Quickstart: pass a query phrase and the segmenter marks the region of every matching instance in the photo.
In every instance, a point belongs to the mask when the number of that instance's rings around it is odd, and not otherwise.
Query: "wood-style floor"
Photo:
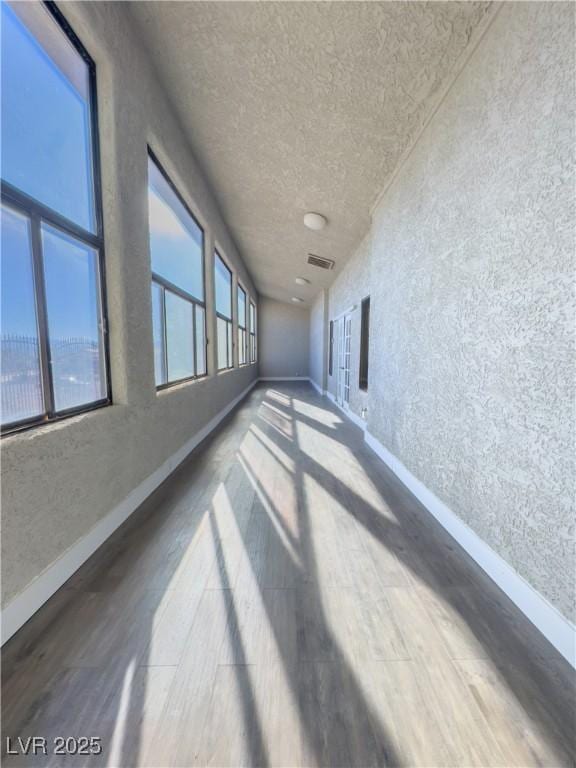
[[[138,766],[523,766],[573,766],[575,733],[574,675],[569,666],[364,445],[361,432],[306,384],[280,384],[255,389],[250,396],[3,650],[3,737],[45,736],[51,752],[54,736],[100,737],[104,749],[101,757],[5,756],[3,765]]]

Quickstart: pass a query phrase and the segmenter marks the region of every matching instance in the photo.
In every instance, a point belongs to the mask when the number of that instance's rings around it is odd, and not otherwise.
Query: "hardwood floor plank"
[[[284,663],[265,663],[251,665],[220,666],[217,672],[214,690],[201,739],[197,762],[198,766],[276,766],[286,768],[301,764],[300,751],[300,721],[296,683],[295,667],[291,666],[287,669]]]
[[[416,591],[434,625],[442,636],[452,659],[464,659],[517,658],[523,656],[554,658],[558,654],[526,618],[521,615],[504,595],[497,590],[487,591],[476,586],[435,588],[421,584]]]
[[[361,595],[369,595],[374,597],[384,594],[384,590],[376,567],[373,561],[368,555],[366,551],[363,549],[346,550],[347,562],[347,569],[350,579],[351,586]]]
[[[351,590],[328,587],[321,589],[309,586],[297,590],[296,609],[298,658],[300,662],[321,662],[338,661],[352,656],[359,642],[364,641],[364,635],[359,635],[356,627],[357,607],[357,597]]]
[[[257,708],[261,718],[261,730],[263,742],[265,746],[265,765],[275,768],[289,768],[302,765],[301,742],[302,719],[299,707],[298,677],[296,665],[286,662],[287,654],[281,663],[261,664],[256,665],[253,672],[254,686]]]
[[[196,763],[202,733],[216,678],[220,648],[228,628],[232,594],[227,590],[206,590],[203,595],[190,631],[183,655],[167,697],[166,703],[160,715],[156,732],[143,759],[143,764],[152,768],[160,766],[181,766],[186,768]]]
[[[249,591],[235,591],[231,594],[230,609],[229,630],[223,642],[218,663],[225,665],[285,663],[295,664],[296,658],[296,594],[294,590],[257,589]]]
[[[101,757],[6,756],[3,765],[184,768],[195,766],[363,767],[489,768],[575,766],[576,673],[364,445],[362,432],[305,384],[281,384],[256,389],[2,650],[3,735],[100,735],[105,748]]]
[[[385,589],[385,597],[395,624],[399,629],[405,646],[411,659],[420,660],[449,659],[448,649],[441,635],[435,627],[424,610],[421,602],[415,590],[410,587],[390,587]]]
[[[152,667],[159,666],[178,666],[184,652],[186,642],[195,618],[203,593],[203,588],[199,585],[191,585],[188,589],[170,590],[161,595],[161,601],[152,622],[149,644],[140,660],[141,664]]]
[[[270,521],[260,500],[257,496],[254,500],[252,513],[243,537],[243,549],[241,555],[236,578],[234,582],[234,588],[239,591],[250,592],[259,589],[262,582],[262,575],[265,571],[268,546],[270,542],[269,529]]]
[[[399,616],[393,612],[385,592],[381,595],[378,591],[375,596],[362,594],[356,594],[351,597],[355,604],[356,610],[354,628],[355,634],[361,639],[354,645],[354,654],[361,662],[379,660],[386,661],[399,660],[406,660],[410,659],[409,644],[404,637],[404,628]]]
[[[340,662],[306,663],[298,665],[299,679],[299,696],[302,727],[302,766],[324,766],[332,768],[358,766],[382,766],[394,763],[386,762],[390,755],[374,734],[370,713],[356,679],[346,664]]]
[[[248,768],[265,764],[265,749],[259,717],[254,698],[252,676],[254,667],[244,664],[233,666],[221,666],[217,669],[213,693],[210,700],[203,730],[199,742],[195,765],[220,767],[237,766]]]
[[[574,693],[566,684],[565,670],[557,669],[565,665],[552,662],[541,662],[540,671],[529,676],[525,671],[510,663],[504,668],[499,667],[490,660],[458,660],[456,666],[482,712],[501,751],[506,765],[515,766],[535,765],[548,766],[573,766],[576,761],[575,739],[576,716]],[[538,717],[533,716],[534,709],[538,710]],[[560,707],[554,701],[561,702]],[[511,678],[515,684],[510,685]]]
[[[365,694],[373,704],[373,708],[380,723],[387,754],[387,766],[424,766],[428,768],[452,765],[448,749],[440,731],[433,704],[426,696],[421,678],[421,668],[419,663],[411,660],[401,660],[390,662],[372,662],[361,666],[359,674],[361,684]]]
[[[393,523],[387,524],[380,518],[370,518],[365,520],[362,535],[363,548],[376,570],[379,582],[383,587],[407,586],[411,583],[408,566],[404,564],[406,560],[404,553],[408,551],[409,546],[400,532],[396,530]]]

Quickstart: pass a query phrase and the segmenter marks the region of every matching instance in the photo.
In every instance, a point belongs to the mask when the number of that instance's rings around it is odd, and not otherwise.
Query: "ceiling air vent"
[[[333,260],[326,258],[310,253],[308,253],[307,263],[314,266],[324,269],[330,270],[334,267],[335,263]]]

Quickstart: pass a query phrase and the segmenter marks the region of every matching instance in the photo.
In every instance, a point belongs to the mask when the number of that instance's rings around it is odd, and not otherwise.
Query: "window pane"
[[[174,381],[194,375],[193,319],[193,304],[166,290],[165,294],[166,312],[166,332],[168,367],[168,381]]]
[[[205,312],[203,308],[199,306],[195,306],[196,318],[196,375],[202,375],[206,374],[206,355],[205,332]]]
[[[232,318],[231,291],[232,281],[232,277],[231,273],[218,255],[219,254],[215,254],[215,289],[216,311],[230,319]]]
[[[250,302],[250,330],[253,334],[255,331],[255,309],[254,305]]]
[[[2,206],[1,225],[1,385],[2,395],[1,399],[2,423],[7,424],[40,415],[44,410],[40,369],[36,310],[35,303],[33,270],[30,243],[29,223],[26,218],[9,209]]]
[[[360,389],[367,390],[368,386],[369,352],[369,326],[370,304],[370,298],[368,297],[362,300],[361,309],[361,329],[360,352],[359,379],[359,385]]]
[[[95,231],[90,120],[88,66],[41,3],[8,3],[2,2],[1,108],[2,120],[2,177],[14,186],[88,230]]]
[[[329,328],[329,375],[332,376],[333,372],[333,330],[334,325],[333,321],[330,321]]]
[[[166,378],[164,346],[163,315],[162,288],[157,283],[152,283],[152,305],[153,327],[154,360],[155,374],[155,381],[157,386],[166,383]]]
[[[93,248],[47,225],[42,226],[42,236],[49,338],[56,412],[106,398],[106,381],[100,318],[98,266],[98,253]]]
[[[232,322],[228,323],[227,324],[228,348],[228,367],[233,367],[233,333]]]
[[[245,336],[245,332],[242,328],[238,328],[238,338],[239,360],[239,364],[242,365],[246,362],[245,357],[245,342],[244,344]]]
[[[227,322],[218,316],[217,321],[217,359],[218,369],[220,370],[228,367],[227,358]]]
[[[246,328],[246,294],[242,288],[238,286],[238,323],[239,327]]]
[[[203,274],[203,232],[186,209],[154,162],[149,157],[148,164],[148,196],[151,261],[153,271],[199,300],[204,301]]]

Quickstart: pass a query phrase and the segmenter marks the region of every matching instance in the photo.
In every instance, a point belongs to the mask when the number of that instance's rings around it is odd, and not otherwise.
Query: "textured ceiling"
[[[261,293],[285,301],[298,294],[309,302],[343,265],[369,225],[369,209],[431,109],[469,43],[472,32],[487,14],[488,2],[130,2],[129,7],[198,158],[209,179],[233,235]],[[305,230],[302,215],[309,210],[324,213],[330,225],[321,233]],[[308,251],[336,260],[336,271],[327,272],[305,265]],[[302,288],[293,284],[298,274],[309,279],[312,285]]]

